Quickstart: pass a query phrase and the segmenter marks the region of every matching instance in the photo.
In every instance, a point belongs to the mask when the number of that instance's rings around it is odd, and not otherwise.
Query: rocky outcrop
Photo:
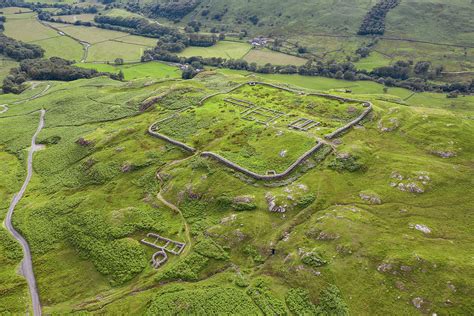
[[[375,194],[367,193],[365,193],[361,192],[360,194],[359,192],[359,197],[363,200],[367,201],[371,204],[381,204],[381,200],[380,197]]]

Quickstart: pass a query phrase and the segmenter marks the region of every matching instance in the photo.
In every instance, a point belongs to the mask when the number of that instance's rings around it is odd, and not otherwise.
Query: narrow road
[[[7,215],[5,219],[5,225],[7,229],[11,234],[22,246],[24,255],[21,266],[21,272],[27,281],[28,282],[29,290],[32,301],[32,307],[35,316],[41,316],[41,304],[40,302],[34,274],[30,249],[28,244],[21,234],[16,231],[12,224],[12,218],[15,207],[21,199],[32,177],[33,171],[32,165],[34,152],[38,149],[36,142],[36,137],[42,129],[44,125],[44,119],[45,111],[44,109],[40,111],[40,118],[38,127],[31,140],[31,146],[28,153],[27,166],[27,176],[19,192],[15,194],[9,207]]]

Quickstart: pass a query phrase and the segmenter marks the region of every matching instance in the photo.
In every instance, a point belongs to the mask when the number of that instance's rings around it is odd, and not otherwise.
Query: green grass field
[[[76,15],[69,15],[57,16],[57,18],[65,22],[72,23],[73,23],[77,21],[88,22],[93,22],[95,14],[78,14]]]
[[[227,59],[240,59],[249,52],[251,48],[250,44],[241,42],[223,41],[219,41],[216,45],[209,47],[189,47],[179,54],[181,56],[188,57],[197,56],[201,56],[205,58],[210,57],[219,57]]]
[[[359,61],[355,63],[357,69],[363,69],[369,71],[373,70],[374,68],[386,66],[390,65],[390,64],[392,60],[389,56],[376,52],[372,52],[368,57],[360,59]]]
[[[474,175],[474,95],[449,98],[443,94],[388,87],[371,81],[347,81],[321,77],[254,73],[209,67],[190,80],[182,80],[179,67],[159,62],[113,65],[114,59],[139,60],[143,50],[155,46],[157,40],[98,28],[58,24],[54,25],[77,39],[91,43],[86,62],[76,66],[112,73],[124,72],[124,82],[102,77],[65,82],[40,80],[18,95],[0,93],[0,103],[9,107],[0,117],[0,221],[4,221],[10,202],[26,177],[26,155],[38,123],[40,109],[46,109],[45,124],[36,141],[44,146],[34,154],[32,181],[14,213],[13,224],[29,243],[44,315],[92,314],[120,315],[474,315],[474,214],[472,192]],[[250,37],[270,35],[283,41],[283,51],[295,53],[298,45],[306,47],[317,61],[347,61],[359,47],[368,45],[373,39],[354,35],[363,18],[375,1],[292,0],[288,1],[201,0],[192,12],[177,22],[159,18],[158,22],[183,29],[189,21],[201,21],[201,33],[213,28],[236,35],[245,30]],[[404,0],[387,15],[386,35],[434,42],[424,43],[379,39],[369,56],[356,62],[358,68],[369,70],[401,60],[428,60],[451,71],[474,69],[473,49],[439,45],[443,43],[473,44],[472,5],[470,0]],[[26,280],[17,272],[23,257],[20,247],[1,225],[0,230],[0,315],[32,314]],[[5,8],[7,36],[44,46],[47,58],[55,55],[79,61],[83,53],[80,43],[36,22],[34,11],[18,14],[19,8]],[[304,94],[319,92],[372,102],[374,110],[358,125],[328,143],[283,180],[260,182],[201,155],[203,151],[213,151],[257,173],[281,172],[328,133],[358,116],[363,109],[358,104]],[[303,64],[307,60],[266,49],[253,49],[245,42],[220,41],[215,47],[188,47],[181,55],[242,59],[260,64]],[[139,242],[152,232],[187,244],[180,255],[168,254],[168,261],[156,270],[149,263],[156,250]],[[156,130],[198,149],[192,154],[147,133],[150,124],[169,117]],[[301,117],[321,123],[308,131],[293,130],[287,125]],[[117,7],[106,11],[100,2],[88,0],[77,5],[98,4],[103,15],[139,16]],[[263,81],[306,93],[293,93],[261,85],[245,85],[228,93],[233,86],[251,81]],[[7,58],[0,60],[0,81],[16,63]],[[50,86],[44,95],[32,100],[28,99]],[[227,101],[228,97],[244,101],[237,105]],[[65,16],[70,21],[91,16]],[[260,108],[249,112],[248,101]],[[143,0],[140,4],[154,4],[157,0]],[[201,105],[202,97],[216,94]],[[284,114],[276,119],[273,110]],[[60,0],[39,0],[50,4]]]
[[[72,39],[66,36],[62,36],[55,31],[39,23],[34,16],[21,14],[22,19],[11,19],[9,15],[7,15],[7,21],[5,25],[5,34],[11,37],[25,42],[40,45],[45,51],[45,57],[50,57],[57,56],[68,59],[79,61],[82,57],[83,53],[82,46]]]
[[[121,58],[127,61],[139,61],[142,55],[144,50],[156,45],[156,39],[132,35],[127,33],[92,27],[78,26],[67,24],[49,23],[63,32],[79,40],[87,42],[91,44],[86,61],[91,62],[97,61],[102,62],[113,62],[117,58]],[[76,61],[81,60],[78,57]],[[69,37],[68,39],[72,41]]]
[[[176,78],[180,78],[180,74],[179,70],[175,67],[169,66],[165,64],[157,62],[149,62],[147,63],[143,63],[117,66],[113,65],[101,64],[79,63],[75,65],[82,67],[87,68],[97,69],[99,71],[116,73],[120,70],[122,70],[124,74],[125,80],[130,80],[142,78],[162,79],[164,78],[169,79]]]
[[[6,176],[0,179],[0,217],[4,216],[9,200],[24,178],[24,154],[38,119],[37,110],[46,107],[46,126],[37,140],[47,146],[35,154],[33,179],[14,216],[14,223],[30,243],[44,313],[98,312],[107,314],[124,313],[144,314],[238,310],[248,314],[271,310],[283,313],[295,312],[295,308],[331,310],[325,303],[330,283],[339,288],[330,297],[340,309],[342,300],[352,314],[415,314],[420,312],[411,304],[414,297],[424,298],[422,310],[427,313],[452,314],[469,314],[472,308],[474,277],[469,259],[473,246],[469,190],[472,185],[472,119],[474,103],[471,97],[449,100],[438,94],[415,94],[403,104],[392,102],[410,96],[411,92],[401,89],[390,89],[385,95],[378,84],[358,81],[350,96],[374,102],[374,113],[359,127],[342,136],[334,154],[312,157],[294,180],[267,185],[244,178],[214,161],[187,154],[173,146],[145,134],[151,122],[170,115],[177,109],[192,105],[205,95],[227,89],[236,83],[251,80],[244,72],[222,70],[200,74],[194,80],[150,82],[149,78],[165,78],[175,72],[171,67],[157,63],[121,66],[128,79],[144,77],[123,83],[102,78],[62,83],[56,82],[44,96],[26,103],[14,105],[1,116],[0,143],[0,161],[5,162]],[[236,117],[237,109],[223,103],[224,96],[216,96],[203,105],[183,113],[179,123],[166,127],[199,148],[216,150],[260,170],[269,169],[261,162],[274,161],[278,171],[313,138],[286,131],[279,137],[273,127],[262,128]],[[314,100],[259,86],[245,87],[230,95],[298,115],[313,115],[326,122],[342,122],[340,116],[347,112],[344,105],[337,111],[328,111],[335,101]],[[0,250],[2,295],[0,299],[1,312],[20,313],[24,310],[26,285],[14,272],[21,258],[1,229]],[[174,256],[159,270],[152,269],[148,262],[153,251],[137,242],[148,232],[155,232],[188,243],[184,255]],[[353,83],[322,78],[274,75],[255,78],[307,89],[345,94],[337,90]],[[1,104],[25,98],[35,92],[28,89],[20,96],[0,95]],[[149,97],[158,97],[156,105],[142,114],[137,110]],[[424,193],[403,192],[398,184],[416,184]],[[287,211],[283,213],[268,212],[269,198]],[[166,207],[156,196],[159,191],[162,198],[178,207],[181,215]],[[455,152],[456,156],[445,160],[435,154],[435,150]],[[414,228],[416,224],[429,226],[431,233],[423,233]],[[306,260],[307,256],[325,259],[323,264]],[[103,70],[118,69],[108,65],[96,65]],[[163,183],[154,178],[158,169]],[[286,148],[286,157],[277,155]],[[277,249],[272,257],[270,248]]]
[[[267,63],[271,63],[277,65],[297,65],[297,66],[305,64],[307,60],[302,58],[265,49],[252,49],[245,55],[244,59],[250,63],[254,62],[260,65],[264,65]]]

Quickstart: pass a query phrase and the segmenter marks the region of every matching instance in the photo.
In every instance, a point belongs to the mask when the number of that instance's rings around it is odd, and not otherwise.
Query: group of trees
[[[6,36],[0,32],[0,53],[18,61],[26,59],[37,58],[43,57],[44,51],[39,45],[25,43]]]
[[[385,19],[388,12],[399,4],[401,0],[380,0],[377,4],[370,9],[364,18],[358,32],[359,35],[383,35],[385,31]]]
[[[95,14],[99,11],[98,10],[96,6],[76,6],[66,5],[62,7],[59,10],[55,11],[53,15],[59,16],[60,15],[66,15],[87,14]]]
[[[205,47],[214,45],[217,42],[218,38],[215,34],[209,35],[200,34],[196,33],[184,34],[173,28],[160,25],[160,24],[151,22],[145,18],[129,17],[105,16],[100,15],[95,17],[95,22],[99,24],[100,27],[107,28],[112,25],[113,26],[128,28],[128,32],[139,35],[158,38],[160,39],[158,45],[164,50],[172,52],[179,52],[188,46],[203,46]]]
[[[200,0],[169,0],[160,3],[156,3],[146,6],[144,10],[146,14],[152,17],[162,17],[174,20],[179,20],[192,11],[193,11],[200,2]]]
[[[57,57],[52,57],[49,59],[28,59],[21,61],[19,67],[10,69],[10,74],[3,80],[3,91],[6,93],[20,93],[22,90],[22,84],[29,80],[48,80],[71,81],[79,79],[97,77],[97,76],[106,75],[113,79],[120,80],[119,75],[108,73],[101,73],[94,69],[87,69],[73,66],[73,62]]]

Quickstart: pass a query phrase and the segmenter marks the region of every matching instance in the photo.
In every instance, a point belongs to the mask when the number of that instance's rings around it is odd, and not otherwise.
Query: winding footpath
[[[28,243],[21,234],[17,232],[12,223],[12,218],[15,207],[21,199],[32,177],[33,171],[32,162],[33,164],[33,155],[36,150],[38,150],[38,145],[36,145],[36,140],[37,136],[44,126],[44,121],[45,111],[44,109],[40,111],[40,119],[38,127],[31,141],[31,146],[28,153],[27,166],[27,176],[19,192],[15,194],[9,207],[7,215],[5,219],[5,224],[6,228],[10,233],[22,246],[24,255],[21,266],[21,272],[27,281],[28,282],[29,290],[32,301],[32,307],[35,316],[41,316],[41,304],[40,302],[34,274],[30,249]]]

